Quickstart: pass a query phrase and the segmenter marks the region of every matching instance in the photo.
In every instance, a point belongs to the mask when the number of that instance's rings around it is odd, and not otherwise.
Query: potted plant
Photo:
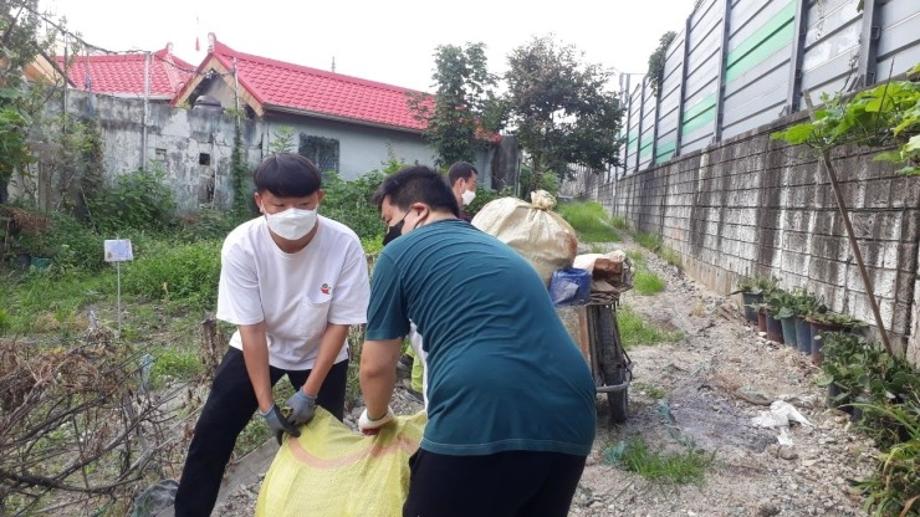
[[[822,349],[823,341],[822,336],[828,333],[833,333],[845,331],[850,331],[864,324],[860,321],[848,315],[829,311],[820,312],[816,311],[808,317],[808,321],[811,327],[811,334],[812,338],[811,347],[811,353],[812,361],[816,364],[820,364],[823,359]]]
[[[775,288],[765,293],[765,304],[767,335],[770,340],[781,344],[785,343],[783,333],[782,325],[780,321],[777,317],[782,308],[785,304],[786,293],[780,289]]]
[[[847,405],[863,392],[863,387],[871,374],[871,369],[866,362],[873,353],[863,341],[853,336],[839,333],[827,334],[824,350],[827,359],[822,363],[823,380],[819,383],[828,387],[827,403],[829,407],[841,409],[852,414],[852,407]]]
[[[758,325],[759,316],[758,313],[758,305],[763,302],[765,292],[769,290],[776,284],[772,279],[761,277],[745,277],[739,282],[735,293],[741,293],[743,301],[745,317],[748,322],[753,325]]]
[[[821,305],[818,299],[803,289],[798,289],[793,292],[793,301],[794,321],[796,332],[796,341],[798,350],[805,354],[809,354],[811,349],[811,325],[805,320],[809,315],[820,310]]]

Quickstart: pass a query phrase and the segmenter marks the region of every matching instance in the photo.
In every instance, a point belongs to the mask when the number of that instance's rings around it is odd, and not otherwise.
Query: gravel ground
[[[595,446],[574,499],[570,515],[589,516],[729,515],[748,516],[798,515],[863,515],[860,498],[850,484],[872,472],[876,452],[871,442],[851,429],[847,415],[824,407],[824,390],[814,383],[819,372],[808,360],[790,348],[767,341],[745,325],[736,306],[707,290],[647,252],[648,267],[668,282],[665,291],[654,296],[624,295],[624,302],[649,321],[666,330],[680,330],[685,337],[677,343],[635,347],[631,351],[635,384],[630,391],[630,417],[624,425],[609,425],[606,403],[598,397],[599,424]],[[641,436],[652,450],[680,450],[688,440],[714,457],[700,483],[680,486],[647,481],[640,476],[605,463],[603,452],[610,446],[634,436]],[[794,425],[788,432],[792,445],[778,445],[778,431],[754,427],[750,422],[776,400],[785,400],[797,408],[814,426]],[[238,487],[215,515],[252,515],[260,483]],[[421,403],[400,386],[394,405],[399,414],[411,414],[421,408]],[[345,417],[354,429],[360,409]],[[665,394],[664,399],[654,399],[642,390]],[[630,242],[621,247],[636,248]]]
[[[635,384],[630,391],[630,419],[622,426],[606,426],[606,407],[599,403],[599,427],[595,445],[571,509],[571,515],[690,515],[864,515],[858,495],[850,484],[872,472],[875,452],[871,441],[850,429],[847,414],[824,407],[825,391],[814,383],[820,371],[790,347],[771,343],[746,326],[737,307],[683,276],[679,271],[646,252],[648,267],[668,282],[665,291],[654,296],[624,295],[624,302],[647,319],[667,329],[679,329],[686,337],[677,343],[637,347],[631,351]],[[715,457],[700,485],[675,486],[649,482],[634,474],[603,463],[603,449],[636,434],[642,436],[653,450],[680,447],[674,437],[675,431]],[[798,409],[815,427],[793,425],[788,433],[793,444],[779,446],[777,430],[753,427],[750,419],[769,409],[770,402],[785,399]],[[666,393],[662,403],[641,392],[648,385]],[[662,416],[662,406],[670,408],[673,421],[670,428]]]

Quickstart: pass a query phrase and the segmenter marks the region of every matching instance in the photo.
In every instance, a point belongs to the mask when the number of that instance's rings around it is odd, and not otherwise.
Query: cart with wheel
[[[617,321],[617,310],[620,300],[620,295],[632,288],[631,268],[626,261],[619,281],[612,285],[613,289],[593,290],[590,298],[581,314],[582,335],[587,345],[586,356],[598,393],[606,394],[612,423],[624,423],[628,414],[628,389],[632,379],[631,361],[622,342]]]

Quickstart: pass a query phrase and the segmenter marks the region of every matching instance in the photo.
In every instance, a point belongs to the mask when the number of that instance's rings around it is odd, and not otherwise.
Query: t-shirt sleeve
[[[375,267],[371,283],[371,295],[367,317],[367,330],[366,334],[368,340],[380,340],[401,339],[409,333],[409,320],[407,315],[406,302],[398,272],[395,263],[385,254],[381,254]]]
[[[356,242],[347,247],[344,267],[333,290],[333,298],[328,317],[328,323],[339,325],[355,325],[365,323],[370,292],[367,262],[362,246]]]
[[[235,325],[252,325],[262,322],[264,318],[258,280],[253,259],[239,244],[225,244],[221,253],[221,270],[218,289],[217,318]]]

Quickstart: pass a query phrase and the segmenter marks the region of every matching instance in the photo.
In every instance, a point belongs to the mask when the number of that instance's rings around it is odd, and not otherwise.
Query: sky
[[[335,59],[336,72],[424,91],[432,91],[433,52],[438,45],[481,41],[486,44],[490,71],[500,74],[506,69],[506,55],[533,37],[550,34],[583,50],[587,61],[601,64],[614,72],[645,72],[649,54],[655,49],[660,35],[669,30],[681,30],[695,0],[572,0],[548,2],[470,0],[451,2],[405,0],[377,1],[362,0],[233,2],[225,0],[159,0],[150,3],[127,0],[40,0],[41,7],[67,19],[67,26],[90,43],[111,50],[158,50],[171,41],[176,55],[197,66],[205,55],[208,33],[213,31],[219,41],[239,51],[327,70]],[[195,52],[196,36],[202,50]]]

